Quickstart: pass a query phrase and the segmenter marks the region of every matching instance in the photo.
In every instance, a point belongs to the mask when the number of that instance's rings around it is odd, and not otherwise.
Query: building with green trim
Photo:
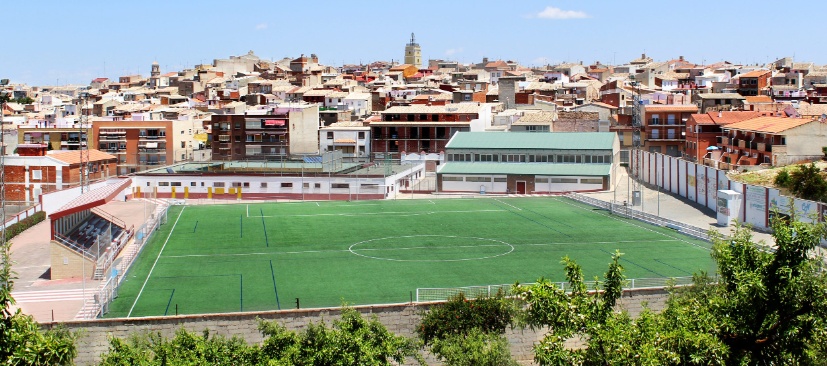
[[[469,192],[529,194],[538,193],[556,193],[576,191],[595,191],[612,189],[616,177],[619,160],[619,141],[615,132],[554,132],[548,133],[494,132],[456,132],[446,146],[446,161],[437,172],[437,185],[440,192]]]

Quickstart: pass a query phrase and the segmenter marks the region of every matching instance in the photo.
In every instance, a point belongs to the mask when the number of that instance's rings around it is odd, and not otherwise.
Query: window
[[[282,182],[281,184],[280,182],[280,187],[285,188],[289,188],[293,187],[293,183],[291,182]]]
[[[331,188],[338,189],[349,189],[349,183],[333,183],[332,185],[331,183]]]
[[[196,186],[196,182],[190,182],[190,186],[193,187],[195,187]]]
[[[578,183],[578,179],[574,178],[551,178],[551,183]]]
[[[186,148],[186,142],[182,141],[181,144],[181,148]]]
[[[332,131],[328,131],[326,135],[327,135],[327,139],[333,139],[334,137],[333,138],[334,133]]]
[[[303,182],[303,188],[305,189],[309,189],[310,187],[310,183],[305,182],[304,184]]]
[[[321,184],[319,183],[314,183],[314,188],[318,189],[321,188]]]
[[[174,187],[178,187],[182,186],[182,183],[180,182],[171,182],[171,184],[170,185]]]
[[[32,170],[31,173],[31,179],[34,180],[41,180],[42,178],[42,170]]]
[[[244,182],[243,185],[244,188],[248,188],[250,187],[250,183],[248,182]]]
[[[230,140],[230,136],[228,135],[219,135],[219,142],[229,142]]]
[[[214,182],[213,185],[213,187],[221,188],[225,187],[225,182]]]
[[[536,178],[535,181],[535,183],[548,183],[549,181],[549,179],[547,178]]]
[[[496,177],[492,180],[496,183],[498,183],[507,182],[507,178],[503,177]]]
[[[441,178],[443,178],[443,181],[463,181],[463,177],[461,176],[449,176],[445,175]]]
[[[480,177],[470,176],[465,179],[468,182],[491,182],[491,178],[489,177]]]
[[[239,122],[235,122],[234,125],[234,129],[240,129],[241,127],[241,123]]]
[[[236,135],[235,137],[234,135],[234,141],[237,142],[241,142],[241,140],[240,136]]]
[[[158,186],[163,187],[169,186],[169,182],[158,182]]]
[[[260,184],[260,188],[267,188],[268,186],[267,184],[269,183],[265,182],[261,182]]]
[[[581,178],[580,181],[581,184],[603,184],[603,180],[600,178]]]

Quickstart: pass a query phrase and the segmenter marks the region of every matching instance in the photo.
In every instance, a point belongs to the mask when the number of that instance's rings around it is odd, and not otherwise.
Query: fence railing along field
[[[509,296],[513,295],[514,284],[501,284],[499,285],[476,286],[445,288],[418,288],[416,291],[416,302],[446,301],[448,299],[461,293],[467,298],[476,298],[482,296],[491,296],[495,295],[502,290],[504,295]],[[672,286],[683,286],[692,284],[693,277],[688,277],[627,279],[622,289],[626,290],[656,288],[662,288]],[[570,287],[569,283],[564,281],[552,283],[559,288],[569,292]]]
[[[144,225],[135,230],[135,239],[133,243],[129,248],[124,248],[128,251],[122,256],[117,269],[112,271],[110,276],[99,286],[96,293],[92,299],[88,299],[79,313],[77,318],[84,319],[92,319],[100,317],[108,312],[109,306],[112,300],[117,297],[119,286],[126,277],[125,275],[136,258],[142,251],[147,243],[160,226],[166,222],[169,205],[166,201],[160,200],[154,200],[157,205],[155,211]],[[134,226],[129,229],[131,232]]]
[[[607,210],[611,213],[616,215],[641,221],[654,225],[673,229],[683,234],[702,240],[710,241],[709,230],[690,225],[644,212],[633,208],[627,205],[604,201],[578,193],[568,193],[566,197],[586,204]]]

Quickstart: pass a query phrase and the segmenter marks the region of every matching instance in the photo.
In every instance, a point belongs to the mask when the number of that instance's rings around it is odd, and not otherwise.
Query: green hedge
[[[37,224],[46,219],[46,214],[44,211],[40,211],[10,226],[6,230],[6,240],[9,240],[31,227]]]

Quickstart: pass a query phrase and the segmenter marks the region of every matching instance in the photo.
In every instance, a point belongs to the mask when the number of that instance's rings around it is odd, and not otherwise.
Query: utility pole
[[[641,177],[642,165],[640,151],[641,153],[642,140],[645,136],[642,134],[643,126],[643,114],[640,109],[642,108],[642,102],[640,98],[640,85],[639,81],[632,81],[631,85],[636,88],[633,98],[632,118],[633,130],[633,147],[630,158],[630,164],[631,170],[630,175],[635,175],[631,181],[631,186],[632,196],[629,203],[632,206],[641,205],[642,210],[642,198],[641,185],[640,181]]]
[[[79,96],[79,105],[78,110],[79,116],[78,131],[80,163],[80,182],[81,194],[90,191],[89,182],[89,154],[88,145],[89,141],[88,134],[88,129],[86,125],[88,122],[83,112],[83,108],[84,108],[89,95],[88,92],[81,92]],[[84,143],[84,137],[86,141]]]

